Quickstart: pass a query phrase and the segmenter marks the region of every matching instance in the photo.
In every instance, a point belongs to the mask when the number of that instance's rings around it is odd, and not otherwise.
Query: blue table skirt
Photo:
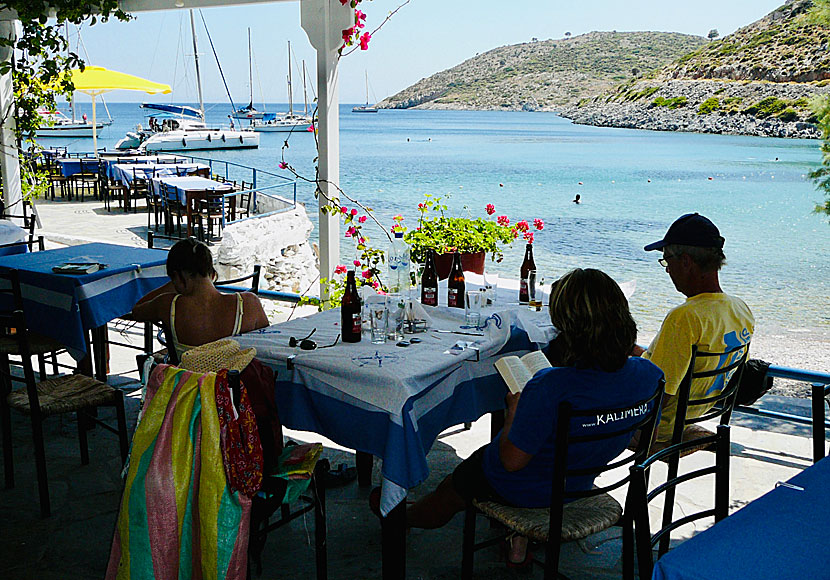
[[[68,177],[81,172],[82,168],[81,163],[83,160],[83,167],[86,171],[96,173],[98,173],[99,161],[95,159],[68,158],[58,161],[63,176]]]

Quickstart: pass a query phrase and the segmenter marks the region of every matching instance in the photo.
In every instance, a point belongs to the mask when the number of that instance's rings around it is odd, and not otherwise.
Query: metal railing
[[[767,372],[767,376],[802,381],[811,383],[811,417],[805,417],[782,412],[769,410],[746,406],[736,406],[735,411],[747,414],[782,420],[811,426],[813,445],[813,459],[814,463],[826,456],[825,439],[827,430],[830,426],[830,422],[826,421],[826,398],[830,392],[830,374],[814,371],[771,365]]]
[[[260,176],[267,176],[278,180],[295,183],[293,179],[279,174],[229,161],[195,156],[176,152],[177,156],[188,158],[192,161],[199,161],[208,164],[212,174],[217,174],[222,175],[227,179],[231,179],[231,168],[238,172],[239,170],[250,171],[252,188],[256,190]],[[217,171],[216,168],[224,168],[224,172]]]

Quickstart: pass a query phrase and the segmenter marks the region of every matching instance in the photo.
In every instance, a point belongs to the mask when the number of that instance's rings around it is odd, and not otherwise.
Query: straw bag
[[[180,368],[200,373],[217,372],[222,369],[241,371],[256,357],[256,348],[242,349],[237,341],[229,338],[225,338],[199,346],[184,352],[181,357]]]

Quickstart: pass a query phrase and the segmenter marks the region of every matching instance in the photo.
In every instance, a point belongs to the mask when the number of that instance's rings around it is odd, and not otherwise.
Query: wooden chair
[[[11,409],[15,409],[29,416],[31,421],[41,510],[42,517],[48,517],[51,513],[42,423],[48,416],[73,412],[78,414],[78,430],[82,465],[89,463],[86,425],[88,421],[94,421],[119,436],[122,461],[126,461],[128,450],[128,437],[124,407],[123,392],[93,378],[80,374],[60,376],[36,381],[31,364],[31,355],[38,350],[38,340],[29,333],[21,306],[23,302],[16,270],[3,271],[3,277],[11,283],[11,289],[1,291],[12,298],[15,310],[0,312],[0,369],[2,376],[0,399],[0,419],[2,423],[5,483],[7,488],[14,488],[13,451],[11,436]],[[103,406],[115,407],[118,427],[114,428],[100,421],[88,412]],[[19,355],[24,378],[12,374],[9,355]],[[12,389],[12,381],[23,381],[26,386],[22,389]]]
[[[74,191],[74,195],[79,197],[81,202],[83,202],[85,192],[91,192],[96,199],[98,196],[98,175],[94,160],[87,160],[82,158],[80,161],[80,171],[71,176],[71,186]]]
[[[250,216],[252,208],[253,195],[254,184],[243,180],[241,183],[241,193],[237,196],[236,213],[240,216]]]
[[[197,203],[195,216],[198,221],[200,239],[209,243],[214,239],[213,230],[213,224],[216,223],[218,237],[221,237],[222,223],[226,216],[225,193],[224,191],[205,190]],[[205,223],[207,223],[207,237],[205,234]]]
[[[63,175],[60,166],[55,158],[51,157],[46,157],[46,166],[50,183],[50,190],[51,200],[55,201],[55,193],[57,189],[61,190],[59,194],[61,198],[71,198],[69,188],[70,178]]]
[[[106,171],[105,163],[100,162],[98,172],[98,189],[108,212],[111,211],[111,203],[114,196],[117,200],[120,208],[124,197],[124,191],[125,187],[120,180],[110,180]]]
[[[632,480],[629,494],[632,516],[635,531],[639,574],[639,578],[651,578],[655,561],[653,549],[659,543],[658,558],[665,554],[670,548],[670,533],[681,526],[704,518],[713,517],[716,523],[728,516],[729,495],[730,427],[726,425],[719,425],[716,433],[712,433],[705,438],[706,444],[715,447],[715,464],[688,472],[678,477],[676,474],[650,492],[648,490],[649,471],[658,462],[674,463],[696,445],[697,441],[681,442],[667,447],[632,468]],[[662,527],[652,535],[649,516],[649,503],[663,494],[675,495],[677,487],[686,482],[714,474],[714,498],[713,507],[686,514],[676,520],[664,517]]]
[[[132,167],[133,175],[133,179],[129,189],[129,195],[125,197],[125,212],[131,206],[134,214],[136,213],[137,203],[139,199],[146,199],[152,195],[150,184],[145,172]],[[148,229],[149,227],[149,205],[148,207]],[[155,171],[153,171],[151,176],[155,176]]]
[[[608,492],[628,484],[631,479],[631,471],[608,484],[585,491],[566,491],[566,481],[575,476],[596,477],[611,470],[634,465],[646,460],[649,438],[641,438],[637,448],[608,464],[603,463],[577,469],[567,466],[567,459],[570,446],[587,443],[597,444],[628,436],[639,428],[645,433],[653,433],[662,398],[664,383],[662,379],[655,385],[652,395],[624,408],[588,409],[574,409],[569,402],[559,404],[556,430],[555,459],[551,488],[550,508],[518,508],[491,501],[473,501],[468,504],[465,514],[461,577],[465,580],[473,578],[473,556],[475,551],[502,542],[509,532],[514,532],[546,545],[544,562],[533,561],[544,566],[544,578],[551,579],[558,577],[560,544],[564,542],[578,540],[608,528],[622,521],[623,527],[623,569],[625,577],[633,578],[634,553],[630,506],[627,499],[625,511]],[[494,538],[475,544],[475,525],[478,512],[501,524],[508,531]],[[618,414],[625,418],[604,429],[600,428],[586,435],[583,429],[572,433],[572,423],[596,423],[597,417]],[[564,499],[575,500],[564,504]]]
[[[664,443],[656,442],[651,447],[651,453],[655,454],[665,448],[676,446],[683,443],[676,453],[659,455],[668,465],[668,482],[678,477],[680,458],[700,450],[716,450],[716,441],[711,438],[716,434],[698,424],[704,421],[717,420],[719,424],[728,425],[734,407],[741,375],[748,356],[750,342],[721,352],[715,353],[700,351],[695,344],[692,348],[692,354],[689,367],[680,385],[677,395],[677,403],[673,435],[670,442]],[[693,380],[712,379],[722,383],[722,389],[714,389],[713,394],[697,399],[689,399]],[[663,512],[663,528],[669,526],[672,520],[675,500],[675,488],[673,486],[666,490]],[[694,371],[696,364],[700,359],[711,359],[717,357],[721,364],[712,370]],[[666,534],[661,541],[661,555],[668,549],[671,534]],[[694,412],[691,418],[688,411],[690,407],[702,407],[706,409],[701,413]],[[734,372],[736,380],[730,382],[729,378]]]
[[[164,184],[161,184],[162,192],[161,196],[164,209],[166,227],[165,230],[167,234],[172,233],[173,225],[173,218],[176,218],[177,230],[180,238],[182,235],[182,221],[186,214],[186,207],[180,202],[178,194],[175,187]]]
[[[197,176],[206,178],[210,178],[210,167],[206,168],[202,167],[204,168],[198,168],[192,173]]]

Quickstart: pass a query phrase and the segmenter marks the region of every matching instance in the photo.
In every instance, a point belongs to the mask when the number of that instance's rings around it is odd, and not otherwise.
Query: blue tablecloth
[[[505,385],[492,366],[498,357],[507,353],[521,353],[546,345],[555,333],[546,311],[532,312],[525,307],[503,306],[484,310],[483,315],[490,318],[483,337],[428,332],[416,335],[424,341],[402,349],[393,342],[373,345],[365,334],[361,342],[307,352],[288,347],[289,337],[302,338],[316,328],[313,338],[319,346],[332,344],[339,331],[340,309],[331,310],[236,337],[243,346],[255,346],[257,357],[277,370],[276,398],[281,420],[287,427],[319,433],[346,447],[373,454],[383,460],[383,477],[381,511],[385,514],[404,498],[408,489],[424,481],[428,474],[426,455],[440,432],[453,425],[475,420],[487,412],[504,408]],[[464,310],[443,307],[428,308],[433,328],[457,331],[464,320]],[[446,351],[459,340],[476,342],[480,350],[479,361],[471,348],[454,355]],[[287,357],[294,355],[292,370],[287,368]]]
[[[18,269],[20,277],[26,320],[31,330],[54,338],[67,346],[73,357],[79,360],[87,353],[86,331],[100,326],[129,312],[140,297],[168,281],[165,265],[167,255],[165,251],[100,243],[92,243],[46,251],[0,257],[0,267]],[[105,269],[86,275],[67,275],[53,273],[52,267],[68,262],[95,262],[108,265]]]
[[[137,164],[160,163],[176,161],[186,163],[191,161],[187,158],[171,154],[149,155],[127,155],[107,157],[102,153],[102,161],[105,165],[108,177],[111,179],[116,179],[114,172],[114,165],[119,164],[125,165],[128,164]]]
[[[122,164],[111,164],[109,167],[113,179],[119,180],[126,184],[130,184],[136,175],[145,179],[151,179],[161,177],[174,177],[180,174],[191,174],[200,169],[207,169],[209,165],[202,163],[148,163]]]
[[[210,190],[214,191],[218,190],[232,192],[232,185],[228,183],[219,182],[207,178],[195,176],[187,176],[183,177],[166,177],[156,178],[152,180],[154,191],[157,195],[161,195],[161,184],[174,187],[177,193],[178,201],[182,204],[187,204],[187,194],[189,193]]]
[[[65,158],[67,159],[59,159],[58,162],[63,176],[68,177],[81,172],[83,163],[83,169],[88,172],[97,173],[98,171],[99,161],[96,159]]]
[[[824,459],[789,480],[791,484],[803,488],[803,491],[781,486],[752,502],[712,527],[684,542],[661,558],[656,564],[652,580],[731,580],[754,579],[797,580],[824,578],[830,577],[830,543],[826,540],[830,510],[830,459]]]

